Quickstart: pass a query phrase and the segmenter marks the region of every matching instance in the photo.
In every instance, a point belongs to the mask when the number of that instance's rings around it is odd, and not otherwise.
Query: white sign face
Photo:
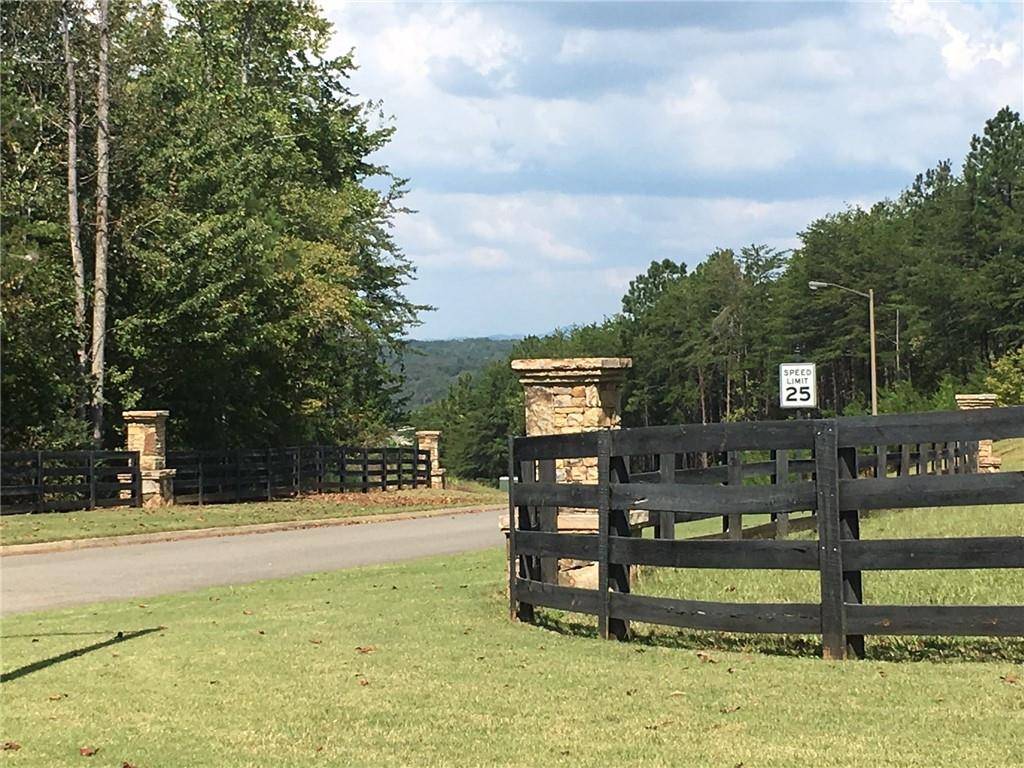
[[[779,368],[780,394],[780,407],[793,409],[806,408],[817,408],[818,404],[816,381],[816,367],[814,363],[796,363],[792,364],[781,364]]]

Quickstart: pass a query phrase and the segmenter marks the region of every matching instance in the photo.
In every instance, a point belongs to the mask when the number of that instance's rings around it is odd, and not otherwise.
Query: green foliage
[[[505,358],[516,343],[513,339],[474,338],[444,340],[412,340],[408,342],[400,358],[395,360],[394,367],[403,373],[405,383],[404,390],[409,408],[420,408],[442,398],[463,373],[479,371],[489,362]]]
[[[174,4],[176,24],[165,24],[166,4],[152,0],[114,2],[112,209],[115,223],[111,241],[108,416],[114,443],[120,408],[138,405],[172,410],[171,440],[192,447],[272,444],[379,437],[401,418],[400,379],[387,364],[418,311],[401,293],[413,270],[390,234],[405,183],[369,159],[393,134],[372,103],[360,103],[347,87],[351,56],[327,57],[330,27],[312,1],[211,3],[182,0]],[[6,447],[74,442],[71,299],[64,191],[60,174],[62,83],[42,61],[61,60],[58,3],[45,5],[50,15],[37,20],[25,4],[4,4],[4,63],[4,165],[19,173],[4,173],[5,345],[3,441]],[[90,61],[90,19],[83,13],[76,18],[78,57]],[[31,165],[25,148],[42,141],[48,163]],[[80,141],[87,169],[91,127],[83,120]],[[48,122],[33,118],[37,101],[58,115]],[[88,115],[91,84],[83,79],[83,115]],[[83,221],[89,221],[90,192],[84,185]]]
[[[999,396],[1000,404],[1005,406],[1018,405],[1024,405],[1024,344],[1016,350],[1009,352],[994,363],[990,375],[986,378],[987,389]]]

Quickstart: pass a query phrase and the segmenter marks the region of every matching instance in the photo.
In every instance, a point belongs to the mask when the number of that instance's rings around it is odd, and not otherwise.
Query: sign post
[[[780,407],[784,409],[813,409],[818,407],[816,368],[815,363],[792,363],[779,365],[779,379]]]

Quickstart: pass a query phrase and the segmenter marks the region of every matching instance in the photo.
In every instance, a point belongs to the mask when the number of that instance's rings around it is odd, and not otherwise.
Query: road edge
[[[226,526],[104,537],[87,538],[0,546],[0,557],[18,556],[131,545],[268,533],[315,528],[370,524],[415,519],[507,510],[507,503],[478,506],[453,507],[420,511],[294,521],[286,521],[236,526]]]

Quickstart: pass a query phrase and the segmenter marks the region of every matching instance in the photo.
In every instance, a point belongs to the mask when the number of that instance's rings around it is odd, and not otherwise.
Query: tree
[[[62,8],[63,44],[66,77],[67,99],[67,214],[69,245],[74,275],[74,313],[75,331],[78,337],[77,357],[80,374],[83,380],[88,366],[88,340],[86,322],[85,264],[81,244],[81,229],[79,218],[78,165],[78,115],[75,59],[71,47],[71,18],[74,11],[71,0],[64,0]]]
[[[986,383],[990,391],[998,395],[1000,404],[1004,406],[1024,405],[1024,345],[1016,350],[1011,351],[995,361],[987,378]]]
[[[394,241],[391,226],[402,209],[403,180],[369,160],[391,137],[394,128],[373,103],[361,101],[346,86],[352,56],[326,57],[330,29],[313,2],[175,3],[176,24],[165,24],[165,4],[154,0],[114,0],[106,18],[82,14],[70,23],[70,56],[64,49],[62,3],[3,4],[3,174],[4,318],[4,443],[13,447],[81,443],[81,435],[71,430],[78,376],[52,364],[41,378],[35,361],[78,360],[70,209],[65,165],[69,157],[67,63],[75,64],[75,82],[93,81],[96,90],[78,87],[78,208],[83,212],[81,244],[85,278],[94,282],[92,360],[97,388],[89,392],[106,441],[116,443],[119,411],[140,403],[172,409],[171,439],[195,447],[370,439],[390,430],[401,418],[400,380],[388,364],[420,309],[402,295],[414,269]],[[101,48],[108,75],[101,78]]]
[[[103,435],[105,352],[107,321],[107,259],[109,239],[108,225],[109,199],[109,49],[110,45],[109,0],[98,0],[97,105],[96,109],[97,123],[96,150],[97,170],[96,193],[96,222],[94,264],[93,316],[91,359],[92,409],[92,434],[94,445],[100,447]]]

